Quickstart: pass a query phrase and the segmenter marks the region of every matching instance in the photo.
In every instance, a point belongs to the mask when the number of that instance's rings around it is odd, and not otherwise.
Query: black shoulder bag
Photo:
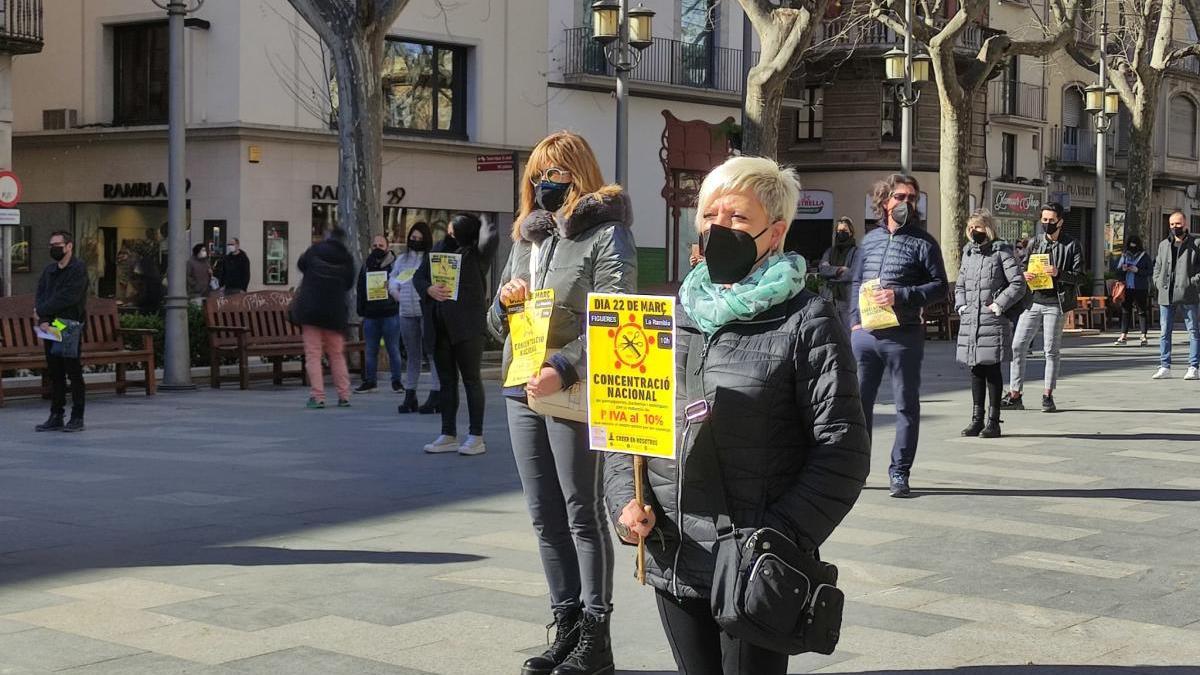
[[[844,595],[836,586],[837,567],[819,560],[815,551],[805,551],[785,535],[771,528],[737,528],[731,521],[715,447],[707,420],[709,407],[693,357],[698,350],[689,350],[687,364],[689,405],[686,413],[689,423],[701,425],[696,446],[698,468],[702,471],[705,488],[715,508],[718,539],[713,547],[716,560],[710,595],[712,612],[720,628],[731,636],[772,651],[794,655],[806,652],[833,653],[840,636]]]

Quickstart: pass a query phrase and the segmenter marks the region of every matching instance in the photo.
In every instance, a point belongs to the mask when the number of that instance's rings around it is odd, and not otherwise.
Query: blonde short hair
[[[768,215],[771,223],[782,221],[790,225],[795,216],[801,185],[794,169],[781,167],[777,162],[768,158],[740,156],[731,158],[712,170],[703,181],[698,197],[695,227],[699,232],[704,222],[703,214],[706,206],[716,198],[732,192],[748,191],[754,195]],[[778,247],[782,248],[785,237],[780,242]]]
[[[995,229],[994,219],[990,211],[983,209],[977,209],[967,218],[967,223],[964,229],[964,234],[969,240],[971,228],[976,225],[982,225],[988,236],[990,241],[995,241],[997,237]]]

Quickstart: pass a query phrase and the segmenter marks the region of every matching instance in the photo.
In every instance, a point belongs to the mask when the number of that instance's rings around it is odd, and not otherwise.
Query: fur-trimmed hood
[[[532,242],[540,242],[556,229],[563,238],[572,239],[595,227],[606,223],[619,222],[627,227],[632,227],[632,207],[628,196],[619,185],[610,185],[583,197],[569,216],[565,218],[557,217],[549,211],[539,210],[532,211],[520,225],[521,239]]]

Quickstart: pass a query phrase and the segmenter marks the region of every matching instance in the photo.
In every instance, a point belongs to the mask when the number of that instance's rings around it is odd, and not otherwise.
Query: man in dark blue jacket
[[[921,226],[917,208],[920,192],[916,178],[901,174],[894,174],[876,184],[873,199],[876,212],[885,225],[869,232],[862,242],[852,274],[851,323],[852,348],[857,362],[862,401],[868,430],[873,426],[873,406],[885,371],[890,373],[897,414],[895,436],[889,472],[891,496],[906,498],[909,494],[909,477],[918,444],[920,416],[919,389],[924,347],[923,307],[946,299],[948,288],[947,276],[939,245]],[[890,309],[895,313],[899,326],[869,330],[862,328],[859,307],[860,286],[873,280],[879,280],[879,288],[871,298],[873,304]]]
[[[76,335],[57,345],[49,340],[44,340],[48,374],[51,385],[51,413],[48,421],[35,427],[38,432],[55,431],[79,432],[84,430],[85,388],[80,353],[88,287],[86,264],[73,256],[73,240],[69,232],[55,230],[49,239],[51,263],[43,270],[38,283],[35,299],[35,318],[41,330],[51,333],[54,322],[70,324],[63,335],[76,330]],[[67,382],[68,375],[71,382],[72,409],[69,421],[64,424]]]

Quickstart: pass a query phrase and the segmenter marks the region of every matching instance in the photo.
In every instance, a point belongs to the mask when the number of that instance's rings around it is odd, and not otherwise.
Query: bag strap
[[[703,337],[690,339],[685,364],[686,374],[685,391],[688,402],[684,415],[693,425],[697,425],[696,440],[694,446],[698,451],[693,453],[693,468],[700,471],[711,506],[715,507],[715,522],[718,538],[733,532],[733,524],[730,516],[715,446],[712,442],[712,431],[707,421],[712,407],[705,395],[702,370],[703,362],[704,341]],[[681,457],[680,462],[685,462],[688,457]]]

